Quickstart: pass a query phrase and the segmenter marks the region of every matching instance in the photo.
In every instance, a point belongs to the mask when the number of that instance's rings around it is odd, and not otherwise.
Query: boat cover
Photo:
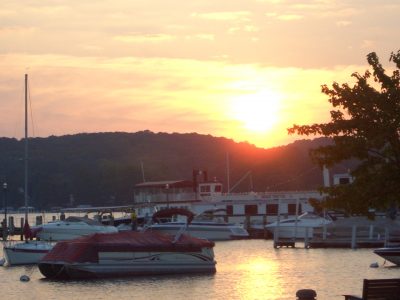
[[[187,217],[187,222],[188,224],[193,220],[194,216],[194,214],[190,211],[186,209],[180,208],[168,208],[155,212],[157,213],[154,213],[152,218],[155,223],[156,221],[157,223],[158,219],[167,218],[171,217],[175,215],[183,215]]]
[[[175,236],[151,231],[140,232],[132,231],[114,233],[98,233],[67,241],[58,242],[52,250],[44,256],[41,262],[51,262],[82,263],[87,262],[98,263],[98,252],[172,252],[197,252],[206,247],[210,248],[214,247],[214,242],[203,239],[199,239],[185,234],[181,235],[178,241],[174,242]]]

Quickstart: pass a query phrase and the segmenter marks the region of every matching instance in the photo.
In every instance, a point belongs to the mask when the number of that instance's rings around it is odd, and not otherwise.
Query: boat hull
[[[400,266],[400,247],[394,247],[392,248],[388,247],[386,248],[382,248],[376,249],[375,248],[374,253],[380,256],[386,260],[390,262],[399,266]]]
[[[238,239],[244,239],[250,237],[247,231],[241,227],[237,226],[220,224],[221,225],[215,224],[210,225],[200,224],[190,224],[186,230],[185,233],[197,238],[207,239],[213,241],[220,241]],[[184,225],[180,223],[163,223],[161,224],[155,224],[150,227],[151,230],[167,234],[175,235],[182,227]]]
[[[99,253],[99,263],[73,263],[51,262],[43,262],[39,263],[39,269],[42,274],[48,278],[57,279],[78,279],[97,278],[114,277],[137,276],[149,275],[180,274],[205,273],[211,274],[216,272],[216,263],[212,256],[205,255],[199,252],[189,253],[180,253],[171,252],[167,253],[113,253],[103,254]],[[129,256],[138,257],[133,259],[128,259]]]
[[[115,227],[107,226],[86,226],[71,224],[62,224],[57,225],[57,223],[51,224],[50,223],[44,225],[42,229],[38,234],[38,237],[43,240],[57,241],[66,240],[70,240],[86,235],[97,233],[110,233],[119,231]]]
[[[23,265],[36,264],[51,250],[53,246],[52,244],[38,241],[29,241],[31,242],[20,243],[12,245],[4,246],[3,250],[7,265],[12,266],[19,265]]]
[[[295,218],[290,218],[276,221],[265,226],[265,228],[271,232],[274,236],[274,237],[278,236],[280,238],[297,238],[301,239],[308,238],[312,238],[314,233],[314,229],[319,229],[333,222],[332,220],[322,217],[310,212],[307,212]]]

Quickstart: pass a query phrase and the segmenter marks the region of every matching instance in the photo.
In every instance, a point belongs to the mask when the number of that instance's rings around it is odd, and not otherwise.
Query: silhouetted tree
[[[387,75],[377,56],[374,52],[367,55],[367,60],[372,69],[365,71],[364,75],[353,73],[356,83],[352,86],[346,83],[340,85],[335,81],[330,89],[327,85],[322,85],[322,92],[329,97],[329,101],[334,108],[330,113],[331,121],[327,123],[308,125],[295,125],[287,131],[291,134],[296,133],[302,135],[320,135],[334,139],[333,144],[319,147],[311,151],[312,160],[321,166],[325,165],[330,166],[342,161],[356,158],[359,162],[358,166],[351,172],[355,180],[352,184],[335,186],[325,190],[330,194],[327,200],[327,207],[342,208],[351,213],[367,213],[369,208],[385,209],[400,201],[400,68],[400,50],[396,53],[392,53],[389,60],[396,65],[391,76]]]

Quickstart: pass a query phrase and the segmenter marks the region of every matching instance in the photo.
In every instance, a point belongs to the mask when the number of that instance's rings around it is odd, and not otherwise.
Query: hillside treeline
[[[303,140],[284,146],[268,149],[261,149],[247,143],[237,143],[229,139],[197,134],[179,134],[155,133],[148,131],[134,133],[101,133],[68,135],[57,137],[29,138],[29,186],[29,205],[42,209],[58,206],[66,207],[72,205],[121,205],[133,203],[134,184],[144,181],[192,179],[192,169],[207,170],[210,179],[216,178],[224,183],[225,190],[227,186],[227,165],[229,165],[230,183],[231,188],[242,179],[233,192],[279,190],[318,189],[322,184],[322,171],[310,161],[309,150],[329,141],[325,139]],[[24,203],[24,141],[10,138],[0,138],[0,180],[8,184],[7,194],[8,206],[19,207]],[[1,203],[5,197],[2,190]],[[252,174],[243,179],[245,173]]]

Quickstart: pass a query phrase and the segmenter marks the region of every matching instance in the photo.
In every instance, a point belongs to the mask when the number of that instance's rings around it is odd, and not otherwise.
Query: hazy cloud
[[[173,39],[176,37],[170,35],[164,34],[149,34],[141,35],[137,34],[139,35],[123,35],[115,36],[114,39],[118,41],[129,43],[148,43],[146,42],[155,43],[174,40]]]
[[[295,123],[319,122],[329,117],[329,104],[320,91],[320,84],[334,82],[351,82],[350,74],[356,71],[363,72],[367,67],[365,56],[372,51],[377,52],[383,63],[388,64],[389,52],[398,50],[398,20],[400,5],[396,0],[371,1],[317,0],[243,0],[218,2],[209,0],[195,1],[154,0],[150,3],[136,0],[106,0],[98,2],[71,0],[13,1],[2,1],[0,11],[0,136],[20,136],[23,131],[15,126],[21,115],[23,73],[29,72],[38,135],[62,134],[89,131],[130,131],[145,130],[186,132],[188,127],[195,131],[255,142],[259,145],[271,145],[294,139],[286,135],[286,128]],[[228,113],[234,101],[268,93],[268,90],[280,95],[279,120],[270,131],[261,134],[245,130],[242,121]]]
[[[235,11],[231,12],[220,12],[200,13],[195,13],[191,16],[195,17],[214,20],[223,21],[237,21],[241,22],[245,21],[249,21],[250,12],[246,11]]]

